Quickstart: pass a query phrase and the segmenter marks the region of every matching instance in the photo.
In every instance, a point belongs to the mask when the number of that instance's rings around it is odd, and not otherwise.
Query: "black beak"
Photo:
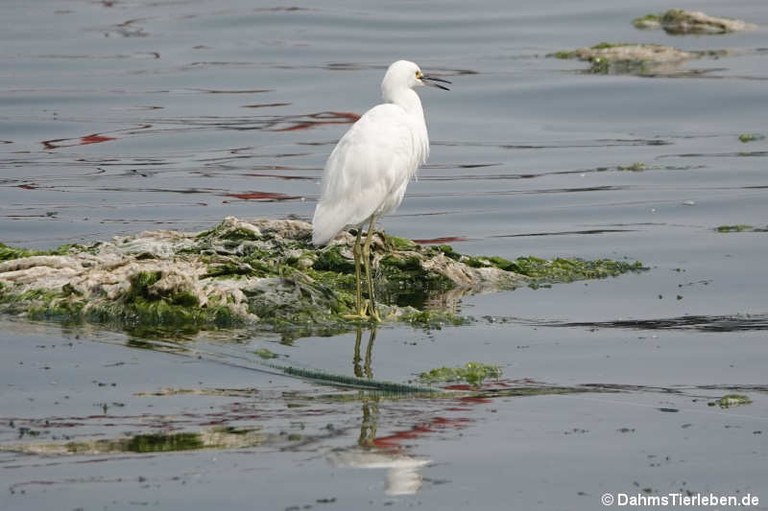
[[[428,86],[435,87],[444,90],[449,91],[450,89],[446,86],[440,84],[451,84],[451,82],[447,80],[440,78],[432,76],[426,75],[422,75],[421,79],[424,84]]]

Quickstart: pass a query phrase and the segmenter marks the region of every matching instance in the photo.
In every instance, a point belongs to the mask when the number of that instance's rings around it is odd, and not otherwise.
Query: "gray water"
[[[253,350],[265,348],[298,365],[351,374],[356,366],[355,334],[288,341],[274,335],[233,332],[186,341],[188,351],[152,349],[122,334],[3,319],[0,349],[0,507],[4,509],[313,509],[411,508],[432,509],[599,509],[602,494],[657,496],[679,493],[754,496],[768,509],[766,355],[768,237],[766,139],[741,143],[740,133],[767,134],[768,4],[761,0],[728,1],[438,2],[275,4],[244,1],[90,1],[3,2],[0,12],[0,242],[38,248],[94,241],[150,229],[205,230],[226,216],[311,218],[324,160],[351,120],[378,101],[380,80],[389,62],[405,57],[453,81],[452,91],[420,90],[428,119],[433,153],[398,211],[381,222],[387,232],[419,240],[449,237],[462,253],[516,256],[640,259],[650,271],[613,279],[465,298],[458,312],[476,319],[469,325],[427,331],[388,325],[376,331],[367,370],[379,378],[408,382],[422,371],[476,360],[501,365],[505,378],[491,387],[571,388],[587,392],[517,396],[506,393],[451,399],[379,399],[254,369]],[[548,58],[548,54],[603,42],[653,42],[691,50],[729,50],[728,57],[695,59],[661,75],[589,75],[586,63]],[[214,426],[263,434],[259,441],[184,450],[67,452],[67,442],[112,441],[144,435],[207,431]],[[632,18],[675,6],[751,21],[758,29],[721,36],[675,36],[632,28]],[[753,403],[728,409],[709,404],[729,393],[747,395]],[[718,225],[754,225],[756,232],[718,233]],[[365,354],[371,332],[363,331],[358,354]],[[621,170],[642,163],[642,171]]]

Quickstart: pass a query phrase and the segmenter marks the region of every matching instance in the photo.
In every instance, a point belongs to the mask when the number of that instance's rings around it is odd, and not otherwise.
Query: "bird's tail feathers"
[[[321,246],[326,244],[348,225],[360,225],[370,218],[375,211],[370,205],[358,204],[358,208],[351,212],[348,207],[350,204],[345,202],[332,205],[325,203],[320,203],[316,208],[312,223],[313,229],[313,244],[317,246]]]
[[[327,208],[322,205],[318,205],[313,218],[312,225],[312,243],[317,246],[322,246],[326,244],[331,240],[346,226],[345,219],[341,218],[333,208]]]

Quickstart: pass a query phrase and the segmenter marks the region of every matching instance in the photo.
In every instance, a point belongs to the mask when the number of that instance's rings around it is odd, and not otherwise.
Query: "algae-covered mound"
[[[661,28],[671,35],[697,34],[721,34],[740,31],[756,27],[741,20],[711,16],[699,11],[690,11],[679,9],[670,9],[661,14],[651,13],[633,20],[633,24],[636,28],[645,29],[652,29]]]
[[[591,66],[589,72],[597,74],[642,74],[675,72],[680,64],[690,59],[702,57],[701,52],[689,52],[666,46],[653,44],[607,43],[603,42],[591,47],[579,48],[575,50],[556,52],[553,56],[562,59],[577,59],[589,62]]]
[[[51,319],[64,322],[101,324],[138,333],[192,333],[206,329],[252,326],[282,329],[337,329],[354,307],[353,234],[346,232],[321,250],[311,245],[311,225],[297,220],[265,220],[245,221],[230,217],[214,228],[200,233],[153,231],[86,246],[65,246],[47,253],[13,248],[0,244],[0,312],[36,319]],[[385,317],[428,323],[436,315],[450,316],[452,304],[463,294],[496,291],[526,285],[611,276],[640,269],[640,263],[524,258],[513,261],[492,257],[473,257],[460,254],[447,245],[423,247],[407,240],[376,235],[372,245],[377,291]]]

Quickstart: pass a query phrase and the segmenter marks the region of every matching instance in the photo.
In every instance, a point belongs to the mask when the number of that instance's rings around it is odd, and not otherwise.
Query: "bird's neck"
[[[383,98],[385,102],[395,104],[403,108],[409,115],[419,116],[423,118],[424,113],[420,99],[418,95],[414,90],[409,88],[405,89],[399,89],[396,91],[390,91],[384,90]]]
[[[429,140],[423,108],[418,94],[414,90],[410,89],[399,89],[393,92],[384,90],[383,98],[385,102],[397,105],[404,109],[404,110],[411,120],[410,125],[414,132],[416,142],[415,148],[414,160],[421,164],[425,162],[429,153]]]

